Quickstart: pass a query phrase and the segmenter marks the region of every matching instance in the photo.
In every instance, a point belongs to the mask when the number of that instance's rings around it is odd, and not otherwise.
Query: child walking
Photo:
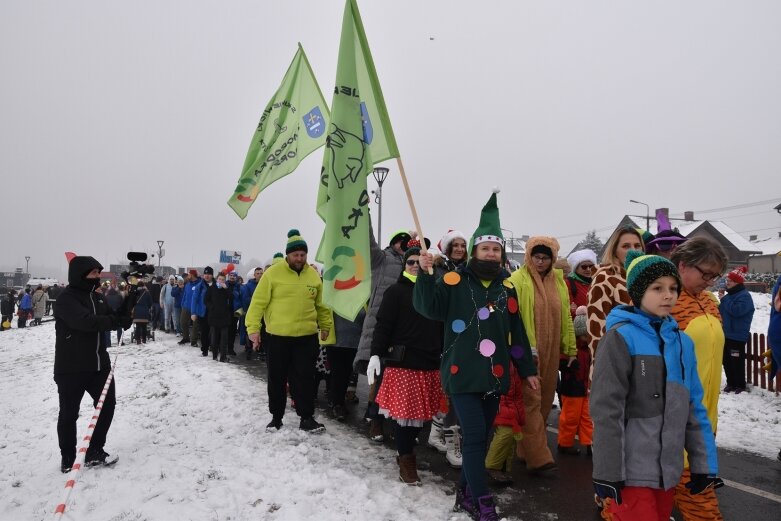
[[[513,460],[515,456],[517,443],[523,438],[522,428],[525,423],[525,411],[523,401],[522,381],[515,368],[512,364],[510,370],[511,381],[509,391],[500,398],[499,411],[494,421],[495,430],[486,456],[485,465],[488,475],[496,485],[502,486],[511,484],[513,480],[511,474]]]
[[[674,265],[662,257],[631,251],[626,256],[627,287],[633,306],[622,305],[613,309],[607,317],[606,333],[599,343],[593,375],[590,410],[594,423],[593,481],[596,494],[606,502],[605,513],[615,521],[668,521],[673,505],[674,491],[683,470],[683,450],[688,452],[692,478],[687,486],[694,495],[723,486],[723,481],[717,477],[718,467],[714,435],[702,402],[703,390],[698,376],[693,341],[678,329],[675,321],[670,315],[681,288],[681,280]]]
[[[559,368],[561,373],[560,391],[562,403],[562,407],[559,422],[558,445],[558,453],[577,456],[581,451],[574,444],[575,435],[577,435],[581,446],[585,447],[588,455],[592,454],[592,442],[593,424],[589,412],[588,385],[589,372],[591,365],[591,356],[588,344],[589,340],[586,316],[587,310],[586,306],[578,306],[573,323],[576,337],[577,355],[577,361],[570,364],[567,357],[562,357]]]

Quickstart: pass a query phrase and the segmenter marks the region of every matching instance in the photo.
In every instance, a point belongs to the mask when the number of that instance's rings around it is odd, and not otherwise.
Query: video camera
[[[121,272],[121,277],[125,280],[131,289],[134,289],[137,285],[139,280],[146,278],[154,273],[154,266],[152,265],[142,263],[147,260],[147,254],[143,252],[127,252],[127,258],[129,261],[129,270]]]

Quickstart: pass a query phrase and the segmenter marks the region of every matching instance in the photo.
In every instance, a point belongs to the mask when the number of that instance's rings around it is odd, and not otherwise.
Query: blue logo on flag
[[[307,133],[310,138],[316,138],[322,136],[325,131],[325,123],[319,106],[316,106],[306,114],[302,118],[306,128]]]
[[[371,144],[373,137],[373,129],[369,114],[366,106],[365,102],[361,102],[360,106],[362,123],[363,129],[363,137],[366,144]]]

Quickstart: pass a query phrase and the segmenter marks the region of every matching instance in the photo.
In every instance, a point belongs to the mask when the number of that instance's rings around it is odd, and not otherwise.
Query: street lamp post
[[[641,204],[645,206],[647,211],[646,214],[646,230],[650,232],[650,209],[649,205],[643,202],[632,199],[630,199],[629,203]]]
[[[29,260],[32,258],[29,256],[25,256],[26,262],[26,272],[29,276]]]
[[[162,248],[164,241],[160,240],[157,241],[158,247],[158,267],[160,267],[161,263],[161,258],[162,258],[164,254]]]
[[[383,167],[376,167],[373,171],[373,175],[378,184],[378,188],[376,191],[372,191],[375,195],[375,201],[378,205],[378,226],[377,235],[378,243],[382,243],[381,225],[382,213],[382,186],[386,179],[390,169]]]

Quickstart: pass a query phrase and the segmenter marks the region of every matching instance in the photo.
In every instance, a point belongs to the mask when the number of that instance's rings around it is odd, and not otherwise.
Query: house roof
[[[781,252],[781,238],[777,237],[769,237],[771,238],[758,239],[751,242],[755,249],[760,250],[763,255],[773,255],[777,254]]]
[[[670,221],[671,225],[679,231],[683,236],[688,237],[696,230],[706,222],[710,225],[738,250],[742,252],[758,253],[761,250],[722,221],[703,220],[689,221],[671,218]],[[624,218],[628,219],[639,228],[645,229],[646,219],[642,217],[628,215]],[[655,218],[650,218],[650,230],[658,230],[658,224]]]

